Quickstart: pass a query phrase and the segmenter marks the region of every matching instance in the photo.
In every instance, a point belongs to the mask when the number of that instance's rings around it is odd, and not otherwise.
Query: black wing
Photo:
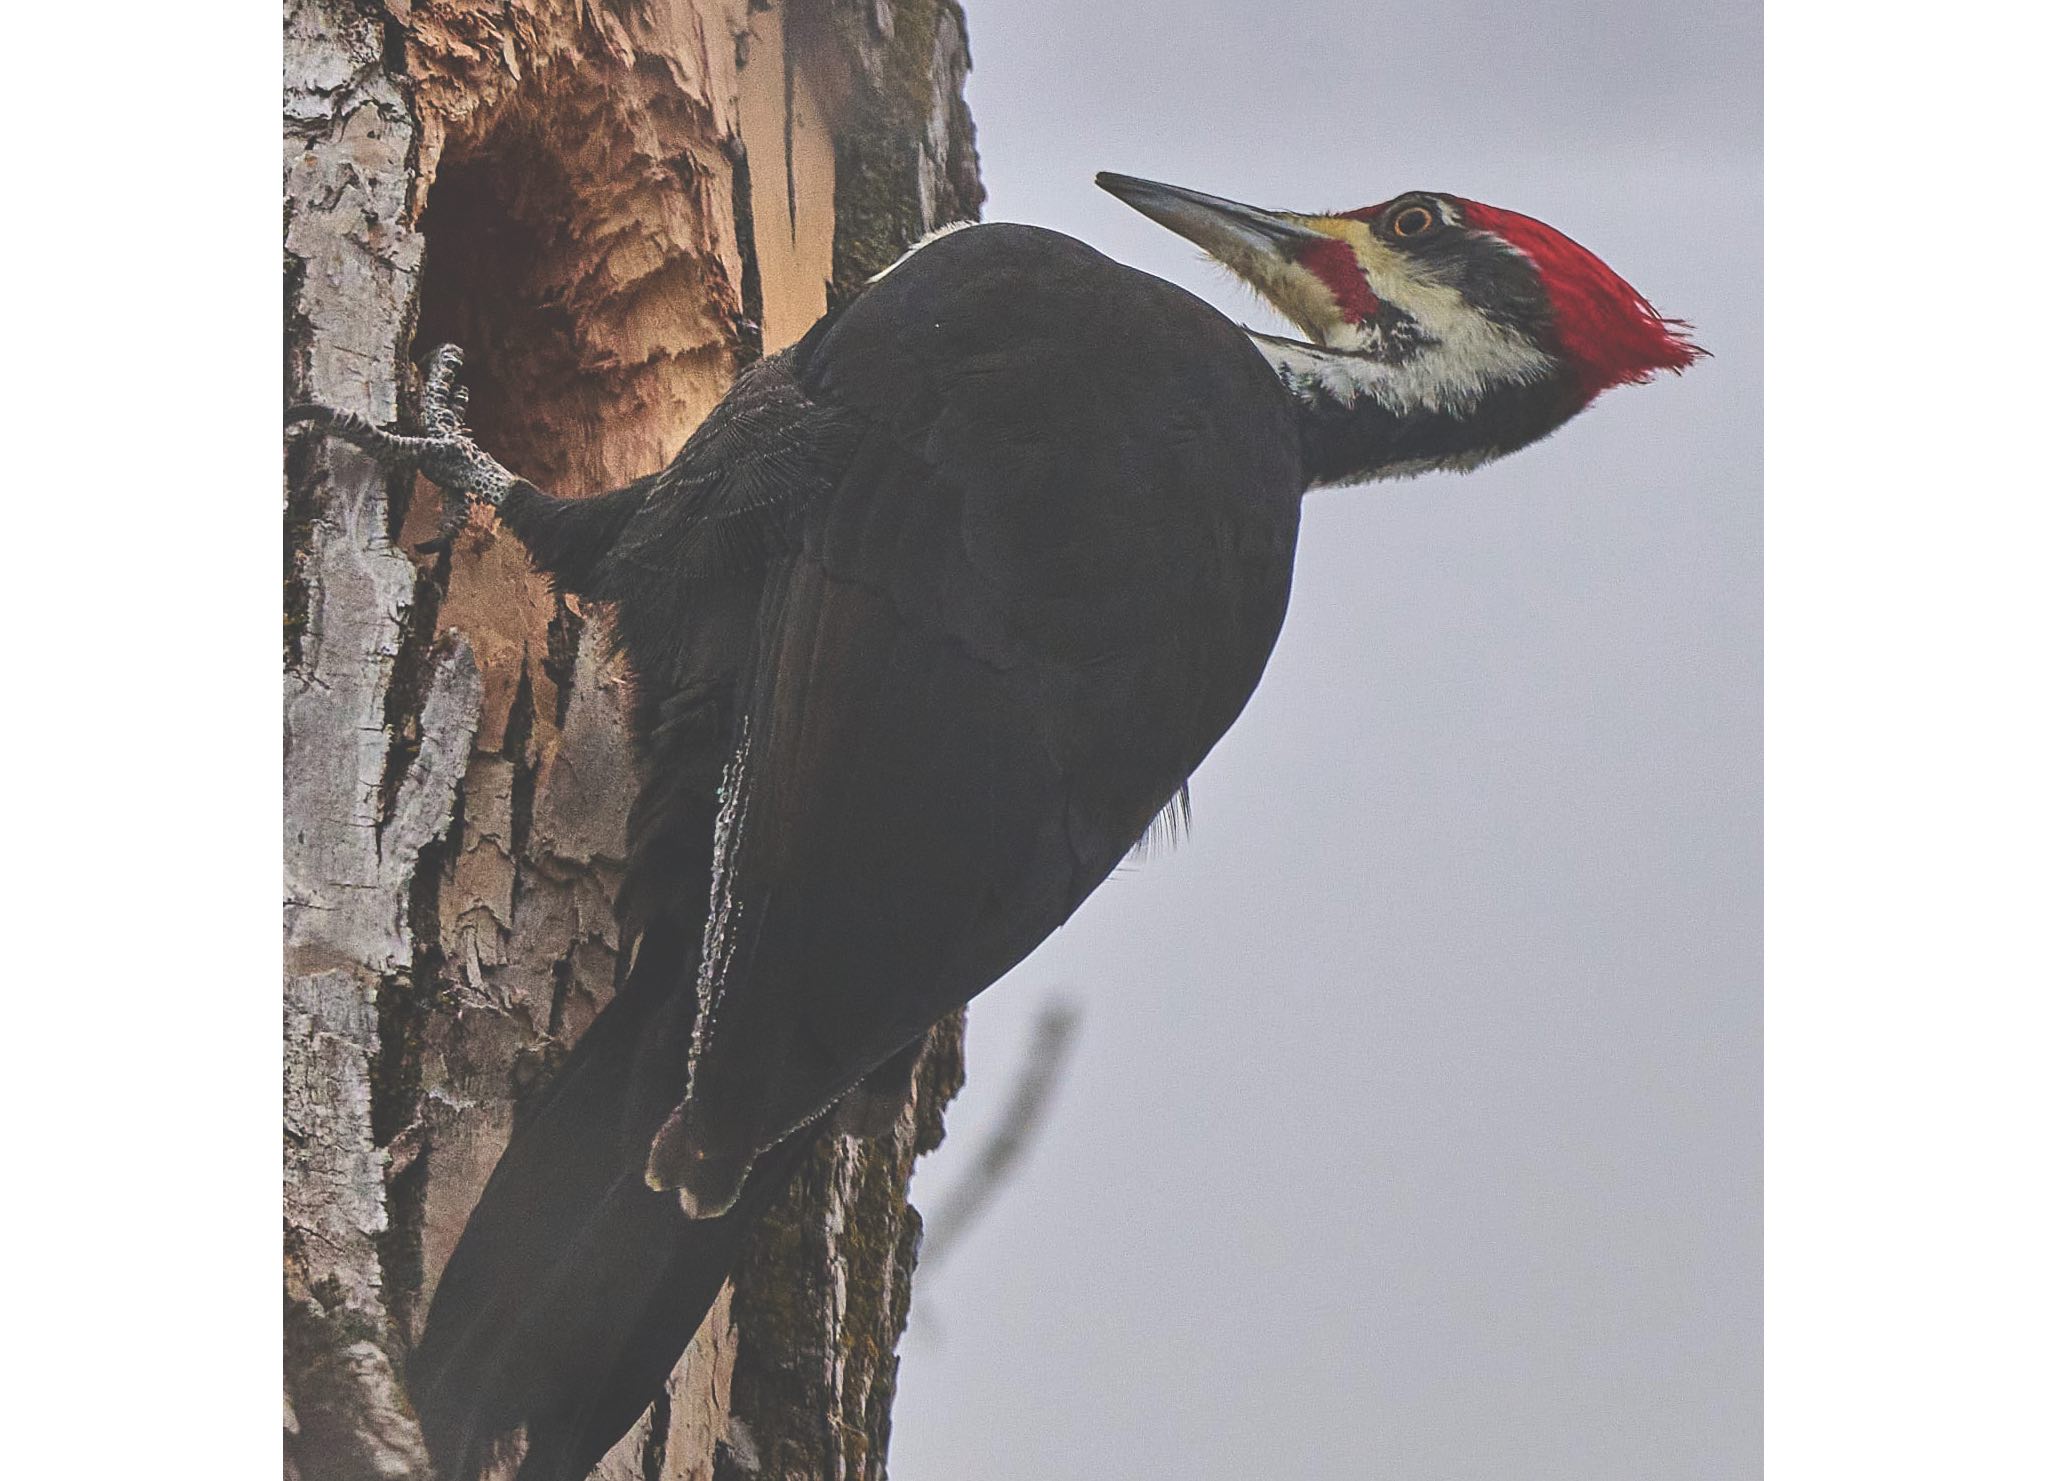
[[[1241,709],[1262,670],[1284,614],[1302,483],[1283,392],[1240,330],[1197,299],[1056,234],[1019,227],[982,227],[937,240],[874,286],[799,354],[796,375],[811,402],[858,427],[831,495],[804,504],[792,554],[772,570],[736,708],[736,744],[725,779],[689,1098],[665,1131],[650,1170],[708,1213],[726,1206],[753,1155],[822,1111],[867,1071],[1009,968],[1061,924],[1128,851]]]

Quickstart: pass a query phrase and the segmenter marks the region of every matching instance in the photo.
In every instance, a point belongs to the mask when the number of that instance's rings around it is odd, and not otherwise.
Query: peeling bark
[[[412,359],[442,339],[468,348],[478,440],[517,472],[565,495],[610,488],[664,464],[749,358],[787,342],[930,227],[977,213],[981,196],[964,104],[965,34],[952,0],[489,0],[290,0],[285,12],[286,390],[391,422],[415,394]],[[622,948],[612,914],[633,765],[602,613],[556,597],[486,519],[437,556],[414,555],[438,517],[431,490],[395,487],[344,445],[309,443],[287,463],[285,599],[285,1132],[287,1469],[304,1478],[428,1474],[400,1377],[439,1272],[521,1109],[614,991]],[[914,1158],[936,1145],[961,1072],[957,1021],[927,1051],[912,1109],[882,1143],[829,1139],[764,1228],[659,1402],[597,1471],[611,1481],[748,1476],[880,1477],[918,1224],[904,1194]]]

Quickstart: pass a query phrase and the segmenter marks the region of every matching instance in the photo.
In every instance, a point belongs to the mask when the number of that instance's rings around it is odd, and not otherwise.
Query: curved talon
[[[377,427],[359,414],[310,403],[289,407],[284,415],[287,429],[303,426],[347,442],[369,455],[381,465],[392,468],[413,466],[438,445],[436,440],[393,433]]]
[[[338,410],[314,403],[298,403],[287,407],[284,416],[284,423],[287,428],[304,425],[340,435],[342,428],[355,426],[368,427],[368,423],[356,413]]]
[[[422,397],[422,419],[431,430],[444,437],[458,437],[464,434],[461,411],[467,400],[467,393],[455,382],[464,360],[461,350],[455,344],[443,344],[429,357]]]

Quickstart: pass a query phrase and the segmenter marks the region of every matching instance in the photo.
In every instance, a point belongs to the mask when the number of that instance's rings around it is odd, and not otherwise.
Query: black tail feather
[[[408,1364],[408,1387],[441,1481],[472,1481],[511,1430],[524,1424],[528,1443],[519,1481],[579,1481],[652,1401],[716,1298],[749,1227],[785,1184],[817,1132],[805,1131],[763,1156],[745,1197],[725,1218],[692,1222],[673,1194],[649,1190],[643,1174],[649,1140],[683,1094],[693,1013],[694,943],[659,925],[648,933],[627,984],[578,1042],[547,1091],[518,1124],[436,1288],[425,1330]]]
[[[609,1352],[612,1364],[601,1371],[594,1363],[574,1389],[561,1390],[558,1402],[527,1419],[528,1450],[516,1481],[581,1481],[657,1396],[714,1301],[756,1220],[782,1193],[824,1125],[821,1120],[763,1155],[738,1204],[725,1217],[697,1222],[684,1218],[675,1195],[654,1193],[641,1182],[620,1190],[620,1206],[594,1222],[615,1233],[640,1228],[627,1236],[632,1248],[624,1253],[595,1245],[578,1253],[601,1271],[623,1272],[625,1258],[658,1244],[667,1245],[667,1257],[635,1278],[604,1280],[605,1290],[593,1300],[589,1286],[577,1286],[574,1296],[592,1316],[573,1345],[589,1353]]]

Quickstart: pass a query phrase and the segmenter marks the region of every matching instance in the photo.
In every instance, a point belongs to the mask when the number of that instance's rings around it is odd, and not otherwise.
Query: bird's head
[[[1544,436],[1608,389],[1684,368],[1703,354],[1680,322],[1665,318],[1599,258],[1556,229],[1527,216],[1442,192],[1412,191],[1378,204],[1326,215],[1272,211],[1132,177],[1103,172],[1096,183],[1137,210],[1201,247],[1299,327],[1308,342],[1254,336],[1292,392],[1340,408],[1366,405],[1396,422],[1384,467],[1355,467],[1330,481],[1438,466],[1470,466]]]

